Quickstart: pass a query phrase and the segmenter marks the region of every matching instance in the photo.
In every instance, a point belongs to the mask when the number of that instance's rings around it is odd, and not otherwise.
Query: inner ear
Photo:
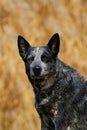
[[[48,46],[51,51],[53,55],[53,56],[57,56],[58,53],[60,48],[60,41],[59,34],[57,33],[55,33],[51,38],[48,43]]]

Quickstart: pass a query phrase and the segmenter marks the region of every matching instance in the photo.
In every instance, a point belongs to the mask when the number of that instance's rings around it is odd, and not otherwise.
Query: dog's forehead
[[[35,47],[32,53],[41,55],[44,51],[45,50],[41,47]]]
[[[43,53],[49,53],[49,49],[46,47],[31,47],[29,50],[29,54],[32,55],[32,54],[41,56]]]

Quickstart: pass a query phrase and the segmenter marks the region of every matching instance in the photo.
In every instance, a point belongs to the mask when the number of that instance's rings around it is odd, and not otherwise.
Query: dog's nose
[[[33,71],[35,75],[39,75],[41,71],[41,67],[39,66],[35,66],[33,69]]]

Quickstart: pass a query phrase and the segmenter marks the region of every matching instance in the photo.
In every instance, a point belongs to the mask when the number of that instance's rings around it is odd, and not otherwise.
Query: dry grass
[[[40,123],[38,115],[35,110],[34,107],[34,97],[31,85],[29,83],[26,74],[25,76],[24,65],[19,56],[17,46],[17,36],[20,34],[24,36],[33,45],[43,45],[47,44],[48,39],[56,32],[59,32],[61,39],[61,51],[59,57],[67,63],[73,66],[78,69],[79,72],[87,78],[87,1],[85,0],[75,0],[71,1],[67,0],[46,0],[42,1],[38,0],[37,1],[33,0],[20,0],[22,1],[14,0],[2,0],[4,1],[0,1],[0,130],[39,130],[40,128]]]

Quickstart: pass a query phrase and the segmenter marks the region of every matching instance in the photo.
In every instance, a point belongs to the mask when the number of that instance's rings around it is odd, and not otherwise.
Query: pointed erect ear
[[[48,43],[48,46],[52,53],[54,57],[56,57],[59,51],[60,47],[60,39],[58,33],[55,33],[51,38]]]
[[[30,46],[28,42],[21,36],[18,36],[18,45],[19,53],[23,60],[25,59],[26,55],[26,53],[28,49]]]

